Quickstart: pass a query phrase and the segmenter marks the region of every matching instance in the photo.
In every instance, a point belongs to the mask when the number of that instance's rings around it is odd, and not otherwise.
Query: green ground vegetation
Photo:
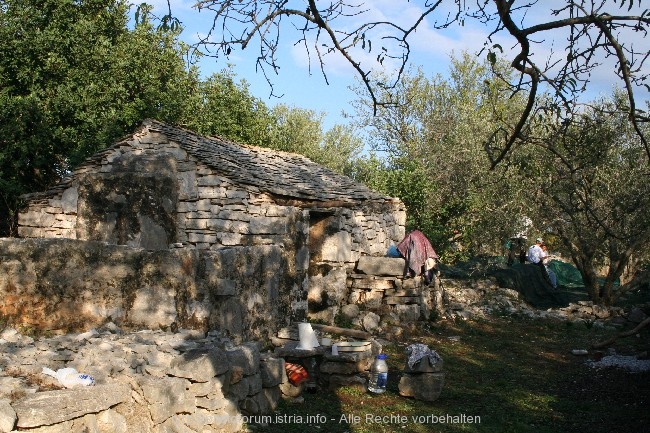
[[[586,364],[588,357],[572,355],[572,349],[589,347],[593,343],[613,335],[616,331],[568,322],[537,320],[509,317],[495,317],[478,321],[446,321],[413,326],[401,341],[388,344],[384,349],[389,355],[389,386],[386,394],[372,395],[358,388],[344,387],[334,391],[323,390],[315,394],[304,394],[304,404],[283,402],[272,419],[276,421],[264,426],[250,426],[253,431],[276,432],[303,432],[308,431],[364,433],[393,432],[500,432],[634,432],[648,431],[650,413],[647,409],[650,396],[650,372],[634,373],[619,369],[596,369]],[[444,358],[445,384],[440,399],[429,403],[401,397],[398,391],[399,376],[406,359],[404,348],[415,342],[426,343]],[[637,354],[648,349],[650,341],[646,330],[641,336],[620,339],[613,347],[618,354]],[[474,416],[474,423],[433,423],[441,417],[447,421],[462,420],[464,415],[466,421]]]

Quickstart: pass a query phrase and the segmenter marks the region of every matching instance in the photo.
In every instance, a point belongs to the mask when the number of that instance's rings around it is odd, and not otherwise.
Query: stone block
[[[379,257],[365,256],[361,256],[357,262],[356,271],[363,274],[381,276],[390,276],[401,277],[404,272],[405,262],[403,258]]]
[[[226,356],[231,366],[237,366],[242,368],[245,376],[253,375],[259,372],[260,358],[259,348],[257,343],[245,343],[241,345],[225,351]]]
[[[76,187],[66,188],[62,195],[61,202],[63,213],[68,214],[77,214],[78,196],[78,188]]]
[[[390,290],[395,288],[394,281],[389,279],[380,279],[371,277],[359,279],[358,278],[354,278],[352,287],[356,289],[383,290],[382,291]]]
[[[222,177],[215,175],[206,175],[198,177],[197,182],[199,186],[220,186],[225,185],[225,181]]]
[[[165,378],[153,378],[144,376],[137,379],[138,383],[149,406],[149,410],[154,424],[159,424],[163,422],[178,413],[192,413],[195,407],[195,398],[186,389],[189,381],[183,379],[171,377]]]
[[[265,215],[269,217],[286,217],[290,215],[293,209],[289,207],[272,205],[269,205],[265,207]]]
[[[202,397],[197,397],[193,400],[196,407],[205,409],[209,411],[214,411],[225,407],[226,401],[224,396],[219,397],[215,395],[210,397],[206,396]]]
[[[362,319],[363,328],[367,331],[371,333],[378,331],[381,318],[380,316],[372,312],[367,312]]]
[[[211,244],[217,242],[218,236],[214,234],[207,233],[201,232],[188,232],[188,238],[189,242],[194,243],[204,243]]]
[[[224,351],[215,347],[207,347],[205,348],[193,349],[177,357],[172,360],[168,373],[173,376],[186,378],[196,382],[209,382],[218,375],[223,374],[229,370],[229,364],[228,359]]]
[[[295,386],[291,383],[287,380],[282,383],[278,387],[280,391],[282,396],[288,398],[295,398],[301,395],[304,388],[304,383],[299,384],[301,385]]]
[[[226,197],[226,189],[221,187],[206,186],[208,187],[198,187],[197,190],[199,198],[204,199],[221,199]]]
[[[12,407],[15,411],[18,419],[17,428],[31,428],[59,423],[81,417],[87,414],[100,412],[118,404],[130,400],[131,388],[128,384],[120,383],[68,389],[59,391],[48,391],[31,394],[13,403]]]
[[[178,179],[178,198],[181,200],[189,200],[198,198],[198,193],[196,173],[193,171],[185,171],[177,173]]]
[[[22,238],[39,238],[43,236],[43,229],[39,227],[32,227],[21,225],[18,228],[18,235]]]
[[[163,133],[153,132],[149,132],[139,138],[139,142],[143,144],[155,144],[168,143],[168,139]]]
[[[260,371],[263,387],[267,388],[276,386],[283,382],[285,374],[285,362],[283,358],[269,357],[260,361]]]
[[[41,227],[41,218],[44,213],[39,210],[31,210],[31,209],[26,212],[19,213],[19,225],[22,226]]]
[[[240,407],[242,411],[245,415],[256,415],[260,414],[260,409],[259,404],[256,398],[252,397],[247,397],[240,403]]]
[[[248,213],[236,210],[232,210],[231,208],[225,208],[215,215],[217,218],[225,220],[238,221],[248,222],[251,220],[251,216]]]
[[[288,233],[287,218],[265,217],[257,217],[255,218],[251,218],[249,224],[249,233],[254,235],[267,234],[282,235]]]
[[[244,378],[236,383],[231,383],[226,395],[228,398],[238,402],[244,400],[248,396],[249,392],[249,384],[247,378]]]
[[[186,218],[185,223],[185,228],[192,230],[204,230],[208,228],[208,224],[211,220],[207,218],[194,218],[198,215],[192,214],[188,214],[188,218]]]
[[[230,199],[247,199],[250,197],[250,193],[248,191],[238,190],[233,190],[231,189],[226,191],[226,197]]]
[[[8,399],[0,399],[0,432],[4,433],[13,431],[17,419],[17,415],[14,409],[12,408]]]
[[[398,287],[401,289],[408,290],[419,290],[423,287],[424,283],[423,277],[419,276],[415,276],[415,277],[402,280],[402,285]]]
[[[340,311],[341,315],[347,319],[351,320],[356,318],[359,316],[360,312],[359,306],[355,304],[346,304],[341,307]]]
[[[407,397],[412,397],[418,400],[429,401],[434,401],[439,398],[444,384],[444,373],[422,373],[414,374],[404,373],[400,379],[398,387],[400,395]]]
[[[208,380],[207,382],[194,382],[189,384],[188,391],[196,397],[208,397],[206,396],[215,397],[223,396],[222,385],[222,381],[216,378]]]
[[[198,211],[204,211],[211,212],[213,208],[213,207],[212,203],[210,199],[200,199],[195,202],[195,210]]]

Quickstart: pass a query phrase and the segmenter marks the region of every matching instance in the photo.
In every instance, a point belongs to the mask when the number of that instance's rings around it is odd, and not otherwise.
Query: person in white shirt
[[[539,264],[543,260],[544,254],[542,247],[543,243],[543,238],[536,238],[536,244],[529,247],[528,251],[527,258],[529,262],[535,264]]]
[[[542,238],[537,238],[535,244],[529,247],[528,252],[527,258],[530,263],[538,265],[540,267],[543,277],[548,284],[555,288],[555,286],[551,280],[545,265],[544,260],[547,255],[544,251],[542,247],[544,243]]]

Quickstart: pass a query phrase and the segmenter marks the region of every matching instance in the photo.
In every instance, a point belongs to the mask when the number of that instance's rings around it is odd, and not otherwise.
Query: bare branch
[[[647,142],[645,124],[649,119],[648,113],[638,107],[638,90],[647,88],[650,92],[648,65],[650,51],[644,42],[650,28],[650,10],[643,11],[639,2],[609,2],[602,0],[566,0],[558,7],[551,7],[543,0],[477,0],[471,7],[462,0],[423,0],[418,15],[406,24],[401,16],[392,19],[362,20],[373,11],[370,1],[365,5],[362,0],[331,0],[327,2],[304,0],[305,10],[295,6],[301,2],[285,0],[203,0],[196,6],[201,10],[208,10],[215,15],[209,34],[198,43],[212,56],[229,55],[234,48],[247,49],[255,40],[259,42],[257,65],[273,90],[273,83],[267,71],[277,74],[280,68],[278,57],[282,39],[292,39],[291,43],[304,45],[311,67],[311,60],[318,62],[325,82],[329,83],[325,66],[330,54],[339,53],[360,77],[377,113],[377,108],[394,102],[378,99],[378,87],[395,88],[411,58],[411,39],[418,37],[417,30],[425,25],[432,29],[443,30],[455,23],[463,24],[470,18],[488,27],[486,46],[493,59],[496,36],[506,34],[514,38],[515,53],[510,65],[520,73],[509,84],[514,95],[523,91],[527,92],[527,102],[514,126],[504,125],[484,144],[493,168],[507,157],[514,147],[526,141],[529,119],[539,108],[540,96],[548,90],[552,92],[546,108],[561,109],[569,116],[581,96],[589,87],[597,67],[608,67],[608,59],[616,59],[617,68],[614,72],[627,92],[629,120],[644,144],[647,158],[650,164],[650,147]],[[393,61],[394,73],[388,83],[379,81],[375,73],[385,60]],[[567,36],[564,51],[550,50],[546,38],[554,39],[561,34]],[[376,63],[362,61],[362,55],[376,54]],[[551,53],[540,58],[534,47],[541,47]],[[639,35],[636,48],[629,35]],[[451,11],[446,16],[439,13],[444,6]],[[538,22],[540,17],[551,16],[555,19]],[[604,8],[621,9],[624,13],[618,13]]]

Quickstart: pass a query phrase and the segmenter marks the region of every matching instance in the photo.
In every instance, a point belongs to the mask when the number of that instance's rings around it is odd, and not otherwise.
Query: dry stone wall
[[[0,312],[5,322],[39,330],[71,330],[84,329],[112,320],[120,325],[141,329],[168,329],[175,326],[206,330],[220,329],[238,340],[267,339],[277,328],[288,324],[292,317],[291,306],[294,300],[289,291],[283,289],[292,281],[286,272],[287,267],[280,247],[269,245],[232,248],[215,251],[181,249],[150,251],[97,242],[62,239],[0,239]]]
[[[348,303],[349,291],[349,275],[354,273],[358,262],[370,257],[381,259],[386,253],[390,245],[396,244],[404,237],[406,217],[404,210],[398,205],[392,208],[359,210],[343,209],[333,215],[329,230],[335,234],[327,237],[320,250],[310,258],[307,306],[310,318],[332,324],[340,311],[340,307]],[[401,275],[402,268],[395,275]]]
[[[323,288],[320,296],[327,299],[331,306],[315,313],[311,312],[310,317],[330,323],[338,322],[363,328],[369,332],[374,333],[400,323],[411,323],[421,320],[428,320],[434,307],[437,294],[437,284],[427,285],[422,276],[404,278],[404,259],[400,258],[361,256],[352,268],[341,269],[338,273],[331,271],[325,276],[312,277],[310,281],[318,281]],[[311,296],[319,285],[313,284],[309,287]],[[331,282],[334,274],[337,278],[336,283]]]
[[[84,240],[97,240],[151,249],[171,247],[189,247],[201,249],[215,249],[234,246],[281,244],[290,247],[298,232],[305,230],[310,208],[319,207],[321,211],[337,212],[340,217],[339,228],[346,250],[336,242],[326,259],[330,261],[355,262],[361,254],[381,255],[392,242],[400,241],[403,236],[406,217],[404,205],[399,201],[371,201],[362,206],[357,203],[325,202],[291,199],[264,192],[253,184],[233,181],[202,161],[215,157],[198,149],[190,153],[163,134],[145,129],[131,138],[95,155],[59,185],[48,192],[28,198],[29,206],[19,217],[19,236],[24,237],[70,238]],[[274,172],[273,160],[267,162],[257,161],[268,172]],[[300,189],[299,182],[293,188]]]
[[[125,332],[110,322],[103,327],[79,334],[70,334],[34,340],[11,329],[5,329],[0,336],[0,432],[21,431],[48,433],[67,431],[90,431],[100,433],[153,432],[239,432],[245,421],[263,419],[275,410],[281,396],[280,386],[287,381],[283,359],[262,351],[255,342],[236,345],[219,333],[206,333],[182,329],[175,333],[148,330],[131,333]],[[95,385],[65,389],[57,379],[42,373],[43,366],[51,369],[72,368],[94,377]]]

